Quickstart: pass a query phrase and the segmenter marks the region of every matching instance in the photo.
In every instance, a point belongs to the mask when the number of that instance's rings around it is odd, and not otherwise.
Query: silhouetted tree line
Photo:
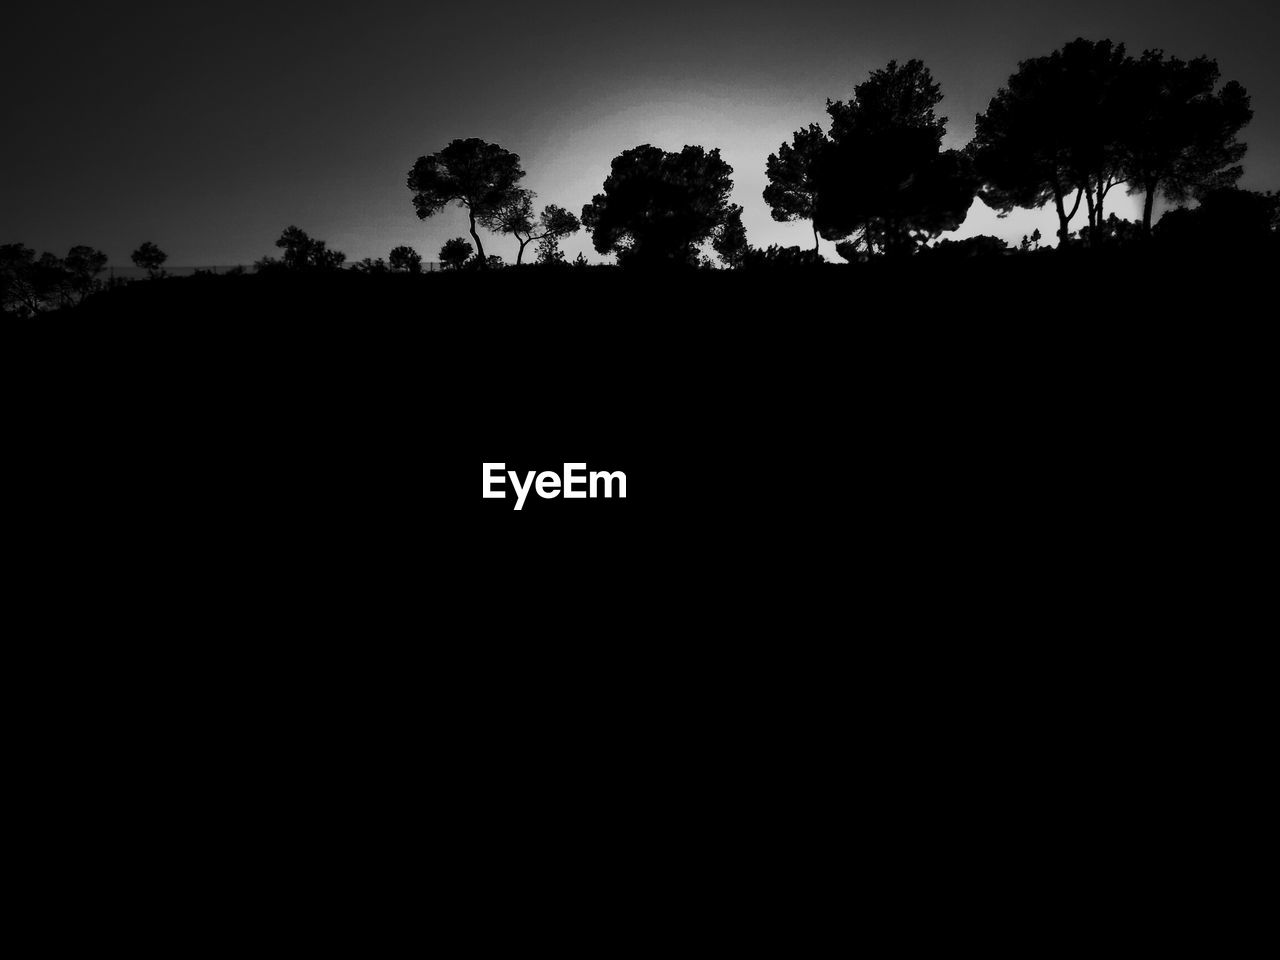
[[[819,239],[828,239],[847,262],[923,255],[940,260],[1039,253],[1042,239],[1038,229],[1013,249],[995,236],[933,242],[960,226],[977,197],[1002,214],[1052,205],[1059,222],[1058,245],[1153,245],[1184,250],[1250,248],[1274,244],[1280,224],[1280,195],[1238,189],[1246,146],[1238,137],[1252,116],[1249,96],[1238,82],[1222,83],[1218,64],[1207,56],[1185,61],[1153,49],[1132,57],[1121,43],[1078,39],[1047,55],[1023,61],[977,117],[973,140],[962,149],[942,149],[948,119],[935,113],[944,94],[920,60],[892,61],[855,86],[849,100],[827,101],[828,129],[810,123],[766,159],[764,198],[775,221],[805,221],[813,231],[814,247],[752,247],[738,206],[731,201],[733,171],[717,150],[692,145],[673,152],[645,143],[615,156],[601,189],[577,216],[554,203],[537,210],[518,155],[480,139],[457,140],[412,164],[407,180],[416,214],[423,220],[455,205],[466,211],[471,239],[448,239],[437,255],[446,271],[488,270],[503,266],[502,258],[485,252],[479,227],[515,239],[517,266],[534,243],[541,268],[569,268],[559,243],[585,226],[597,253],[614,255],[623,267],[713,266],[707,247],[729,268],[799,267],[820,263]],[[99,288],[108,257],[92,247],[76,246],[62,258],[15,243],[0,246],[0,308],[24,315],[78,304]],[[348,266],[345,255],[292,225],[275,241],[281,255],[256,262],[259,273],[420,273],[423,258],[407,245]],[[1125,222],[1106,207],[1117,186],[1145,197],[1142,223]],[[165,253],[148,241],[132,253],[133,263],[153,278],[164,276]],[[1154,204],[1161,197],[1178,207],[1154,222]],[[1086,222],[1074,236],[1070,225],[1083,208]],[[588,266],[581,253],[571,266]]]
[[[61,258],[46,252],[37,257],[34,250],[20,243],[0,244],[0,311],[26,316],[76,305],[104,286],[101,276],[107,268],[108,254],[89,246],[81,245],[72,247],[66,256]],[[167,255],[149,240],[140,245],[131,256],[132,261],[139,269],[145,269],[151,278],[162,277]]]
[[[34,315],[46,310],[78,304],[102,285],[98,277],[106,268],[107,254],[88,246],[74,246],[63,259],[46,252],[37,257],[34,250],[19,243],[0,245],[0,305],[5,311],[22,315]]]
[[[1275,197],[1237,190],[1246,145],[1237,138],[1252,116],[1248,94],[1237,82],[1222,83],[1216,62],[1204,56],[1187,62],[1154,49],[1132,58],[1121,43],[1078,39],[1047,55],[1023,61],[977,119],[975,138],[963,149],[942,149],[947,119],[936,114],[943,92],[922,61],[891,62],[854,87],[850,100],[826,102],[830,129],[811,123],[767,158],[765,200],[775,221],[808,221],[814,233],[814,249],[751,247],[739,207],[731,202],[732,170],[717,150],[691,145],[673,153],[645,143],[615,157],[602,189],[580,213],[597,253],[614,255],[623,266],[707,265],[706,244],[729,268],[817,263],[820,237],[835,242],[840,257],[852,261],[912,255],[961,224],[978,196],[1001,214],[1052,205],[1059,219],[1059,243],[1072,241],[1071,222],[1083,205],[1088,222],[1078,235],[1087,246],[1151,238],[1157,197],[1179,205],[1198,200],[1200,206],[1169,221],[1166,238],[1186,239],[1195,228],[1230,229],[1264,240],[1260,225]],[[527,244],[540,238],[539,263],[557,263],[555,240],[577,231],[580,220],[552,205],[535,221],[531,193],[518,185],[525,175],[518,156],[497,145],[473,139],[454,141],[437,153],[417,159],[407,179],[419,217],[427,218],[456,203],[467,211],[474,247],[461,237],[446,244],[440,260],[453,269],[488,266],[477,226],[517,237],[519,265]],[[1145,197],[1143,222],[1137,227],[1106,213],[1107,198],[1119,186]],[[938,244],[947,257],[1010,252],[994,237]],[[1039,231],[1012,252],[1039,250]]]

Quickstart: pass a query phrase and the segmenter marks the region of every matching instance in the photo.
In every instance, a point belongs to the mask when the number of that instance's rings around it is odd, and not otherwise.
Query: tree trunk
[[[1097,225],[1096,216],[1096,208],[1093,189],[1091,185],[1087,185],[1084,189],[1087,202],[1087,212],[1090,230],[1089,231],[1089,246],[1094,246],[1096,239],[1095,234]]]
[[[1153,181],[1146,184],[1146,194],[1144,202],[1143,233],[1147,238],[1151,235],[1154,206],[1157,183]]]
[[[1068,217],[1066,216],[1065,209],[1061,192],[1055,189],[1054,193],[1054,197],[1056,212],[1060,222],[1058,233],[1059,241],[1059,245],[1062,246],[1066,244],[1068,235]]]
[[[818,229],[814,221],[812,225],[815,243],[815,259],[819,253],[819,236]]]
[[[476,220],[474,212],[469,209],[470,232],[476,246],[479,265],[481,269],[487,269],[487,263],[483,247],[476,229]]]
[[[1079,209],[1084,191],[1081,187],[1077,193],[1075,203],[1070,213],[1066,213],[1063,196],[1061,190],[1055,186],[1054,195],[1056,210],[1060,223],[1058,234],[1061,246],[1067,244],[1069,237],[1069,223]]]
[[[520,244],[516,264],[518,267],[522,262],[523,253],[530,240],[521,240],[517,235],[517,239]]]

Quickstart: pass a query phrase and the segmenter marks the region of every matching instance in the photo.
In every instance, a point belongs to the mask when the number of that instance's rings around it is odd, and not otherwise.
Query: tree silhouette
[[[512,194],[509,200],[497,214],[495,219],[497,230],[502,233],[515,236],[519,244],[517,264],[521,263],[525,248],[532,238],[532,234],[535,228],[535,214],[533,208],[534,192],[523,188],[517,188]]]
[[[70,272],[62,259],[51,253],[44,252],[36,262],[34,270],[35,285],[37,296],[42,303],[55,303],[60,306],[67,306],[72,302],[73,282]]]
[[[54,304],[61,306],[70,305],[72,292],[72,278],[63,260],[52,253],[44,252],[36,261],[32,272],[33,284],[37,301],[43,305]]]
[[[732,167],[722,160],[718,149],[707,150],[699,146],[685,146],[678,154],[647,144],[626,150],[614,159],[602,192],[583,208],[582,223],[591,231],[594,249],[601,254],[616,253],[621,264],[631,266],[692,265],[697,262],[697,248],[727,224],[733,210],[728,200],[732,185]]]
[[[98,287],[97,277],[106,268],[108,257],[106,253],[88,246],[79,245],[71,248],[63,263],[68,275],[70,289],[74,292],[77,302],[81,302]]]
[[[0,245],[0,301],[5,309],[14,309],[21,314],[38,314],[48,305],[69,306],[79,289],[78,281],[65,261],[48,252],[42,254],[37,258],[31,248],[16,243]],[[72,250],[79,260],[83,256],[87,257],[88,265],[80,264],[82,270],[92,271],[98,252],[86,247],[77,247]]]
[[[814,169],[816,224],[821,235],[832,241],[854,236],[867,253],[905,254],[939,233],[959,227],[972,203],[977,188],[966,157],[956,150],[941,151],[946,119],[935,116],[934,108],[942,99],[941,89],[922,62],[915,59],[901,66],[894,60],[856,87],[852,101],[827,103],[832,122],[829,144],[823,148]]]
[[[561,266],[566,263],[565,256],[560,248],[558,236],[548,235],[538,241],[536,262],[541,265],[548,266]]]
[[[482,267],[488,262],[476,228],[478,223],[491,230],[500,229],[501,214],[519,199],[518,183],[525,175],[518,155],[479,139],[453,140],[438,153],[418,158],[409,174],[407,183],[413,194],[414,207],[420,220],[440,212],[453,202],[467,209],[471,234]]]
[[[146,270],[151,277],[155,277],[168,259],[168,255],[164,252],[154,243],[148,241],[143,243],[132,253],[131,258],[136,267]]]
[[[1128,73],[1132,61],[1126,56],[1124,45],[1105,40],[1094,42],[1079,38],[1065,45],[1055,56],[1059,58],[1058,74],[1063,112],[1060,120],[1066,131],[1066,161],[1077,189],[1083,189],[1091,238],[1104,220],[1105,199],[1110,190],[1124,182],[1121,144],[1132,121],[1133,101],[1128,86]]]
[[[712,241],[713,249],[725,264],[731,268],[738,268],[744,265],[751,250],[742,219],[742,206],[732,205],[724,222],[715,232]]]
[[[413,248],[404,245],[394,247],[389,253],[388,262],[391,270],[398,272],[421,273],[422,257]]]
[[[547,238],[559,239],[577,232],[581,227],[578,218],[563,208],[553,204],[547,205],[535,220],[532,203],[534,195],[531,191],[519,190],[509,205],[499,213],[498,224],[501,232],[515,236],[519,244],[516,264],[520,266],[526,247],[530,242]]]
[[[20,243],[0,244],[0,305],[6,310],[14,310],[20,313],[38,313],[40,307],[33,276],[36,259],[34,250]]]
[[[474,247],[462,237],[447,240],[440,250],[438,256],[441,263],[446,269],[461,270],[472,257]]]
[[[977,118],[975,137],[969,148],[984,187],[980,193],[987,204],[1005,215],[1015,207],[1036,209],[1052,201],[1059,220],[1058,238],[1065,243],[1070,234],[1070,223],[1085,200],[1090,224],[1101,223],[1107,193],[1124,180],[1121,141],[1132,118],[1132,98],[1128,78],[1128,62],[1122,45],[1078,39],[1049,55],[1025,60]]]
[[[776,154],[771,154],[766,161],[766,175],[769,182],[762,195],[770,208],[773,219],[780,222],[799,220],[811,220],[816,253],[818,249],[819,233],[814,218],[816,185],[814,179],[814,170],[828,139],[819,124],[811,124],[793,134],[792,143],[783,143]]]
[[[340,269],[345,262],[347,256],[339,251],[328,250],[326,242],[311,238],[306,232],[295,226],[290,226],[284,230],[274,245],[284,250],[280,263],[286,270],[297,271],[319,270],[323,271]],[[269,259],[266,264],[272,264]]]
[[[1148,51],[1132,66],[1130,92],[1137,114],[1125,138],[1122,162],[1132,192],[1145,192],[1143,231],[1150,235],[1155,201],[1159,194],[1178,204],[1236,184],[1243,172],[1239,164],[1247,148],[1238,138],[1239,131],[1253,118],[1249,97],[1241,84],[1231,81],[1217,91],[1220,75],[1217,62],[1206,57],[1184,61],[1158,51]]]

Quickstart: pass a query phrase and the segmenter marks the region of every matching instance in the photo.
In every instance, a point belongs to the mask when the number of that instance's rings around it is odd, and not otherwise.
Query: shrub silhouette
[[[560,248],[558,236],[548,235],[538,240],[536,263],[545,266],[564,266],[566,262],[564,253]]]
[[[929,258],[946,260],[982,258],[1002,256],[1011,249],[1003,239],[988,235],[980,235],[960,240],[945,239],[926,249]]]
[[[1100,225],[1083,227],[1081,231],[1081,237],[1088,245],[1126,246],[1140,241],[1143,236],[1143,229],[1141,224],[1119,218],[1113,213]]]
[[[804,249],[798,246],[787,246],[771,245],[765,249],[749,249],[744,258],[744,267],[753,270],[773,268],[788,268],[809,267],[819,262],[816,251]]]
[[[391,270],[396,272],[421,273],[422,257],[412,247],[401,245],[392,249],[389,254],[388,263]]]
[[[470,243],[463,238],[454,238],[445,242],[438,254],[439,260],[445,269],[460,270],[471,259],[474,249]]]
[[[1163,246],[1199,250],[1217,250],[1228,249],[1238,251],[1275,245],[1277,233],[1277,223],[1280,216],[1280,194],[1275,192],[1263,193],[1235,188],[1225,188],[1207,193],[1196,208],[1174,210],[1165,214],[1154,228],[1154,236]]]

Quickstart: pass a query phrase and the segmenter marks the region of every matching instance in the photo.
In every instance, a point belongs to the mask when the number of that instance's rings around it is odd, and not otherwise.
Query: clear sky
[[[600,188],[613,155],[645,141],[673,150],[689,142],[719,148],[735,170],[735,192],[753,245],[811,243],[807,225],[774,224],[762,199],[765,158],[799,126],[825,119],[825,100],[849,98],[854,84],[890,59],[923,58],[943,86],[951,147],[967,142],[979,112],[1021,59],[1046,53],[1077,36],[1123,40],[1134,53],[1153,46],[1185,58],[1208,53],[1254,97],[1245,186],[1280,189],[1280,4],[1275,0],[895,0],[886,3],[855,0],[649,0],[631,5],[601,0],[471,3],[391,0],[28,4],[5,14],[0,168],[0,243],[16,241],[61,254],[78,242],[100,247],[119,265],[143,239],[159,243],[175,266],[248,263],[270,252],[282,228],[294,223],[357,260],[408,243],[431,260],[445,239],[466,234],[465,216],[457,209],[422,223],[414,214],[404,179],[414,160],[458,137],[482,137],[520,154],[538,199],[578,211]],[[1015,240],[1038,224],[1048,239],[1056,232],[1053,215],[1016,214],[1003,221],[976,207],[958,236],[987,232]],[[486,250],[514,260],[515,240],[486,237]],[[571,257],[591,247],[584,232],[563,245]],[[1135,205],[1114,193],[1113,210],[1131,214]]]

